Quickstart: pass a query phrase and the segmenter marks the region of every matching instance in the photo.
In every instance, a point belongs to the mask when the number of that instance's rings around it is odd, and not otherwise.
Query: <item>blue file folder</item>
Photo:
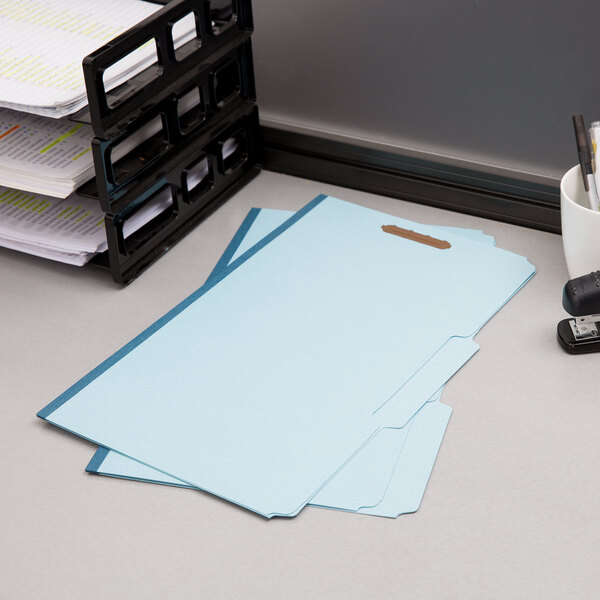
[[[431,400],[400,428],[385,427],[311,501],[310,505],[353,512],[362,512],[389,517],[416,511],[420,504],[451,413],[451,408],[439,402],[440,393],[433,394],[468,358],[478,347],[454,337],[424,368],[422,373],[412,379],[401,389],[406,401],[419,405],[419,399],[432,395]],[[292,216],[293,212],[268,209],[252,209],[210,276],[209,280],[234,260]],[[85,469],[89,472],[114,477],[189,488],[186,484],[116,452],[100,446]],[[450,231],[483,243],[492,244],[494,239],[476,230],[440,227],[439,234]],[[390,422],[398,423],[397,415],[390,415]]]
[[[470,338],[535,272],[525,258],[448,233],[444,249],[419,241],[439,235],[437,230],[328,197],[319,197],[222,271],[222,275],[207,284],[45,408],[38,415],[63,428],[115,450],[187,483],[228,499],[265,516],[293,516],[383,428],[377,414],[397,407],[397,393],[451,338]],[[383,225],[414,233],[417,240],[384,232]]]

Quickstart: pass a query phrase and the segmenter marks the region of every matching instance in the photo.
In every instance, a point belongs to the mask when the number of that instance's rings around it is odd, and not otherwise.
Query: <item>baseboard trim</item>
[[[265,169],[428,205],[560,234],[560,198],[558,185],[553,186],[450,165],[348,143],[270,127],[261,127]]]

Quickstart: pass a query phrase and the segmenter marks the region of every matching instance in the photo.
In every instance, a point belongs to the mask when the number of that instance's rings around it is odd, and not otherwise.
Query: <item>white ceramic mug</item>
[[[578,165],[569,170],[562,178],[560,187],[561,205],[561,222],[563,245],[569,276],[572,279],[600,269],[600,211],[595,211],[590,209],[581,175],[580,166]]]

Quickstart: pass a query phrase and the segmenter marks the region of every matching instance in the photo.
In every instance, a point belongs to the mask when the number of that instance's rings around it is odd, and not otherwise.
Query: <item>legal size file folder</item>
[[[381,428],[374,413],[391,402],[400,388],[451,338],[472,336],[535,272],[525,258],[448,233],[440,239],[438,230],[328,197],[319,197],[231,264],[220,277],[198,291],[39,413],[44,419],[186,482],[267,516],[296,514]]]
[[[470,339],[453,338],[402,387],[405,415],[414,407],[416,414],[402,425],[398,413],[390,414],[383,411],[378,415],[383,428],[310,502],[311,506],[392,517],[418,510],[450,416],[451,408],[439,402],[441,393],[439,389],[479,347]],[[293,212],[255,208],[250,211],[209,277],[216,277],[221,270],[292,216]],[[189,488],[186,484],[116,452],[100,446],[86,468],[87,472],[118,478]],[[493,244],[493,238],[476,230],[440,227],[438,233],[453,232],[482,243]],[[419,405],[432,389],[437,391],[423,407]]]

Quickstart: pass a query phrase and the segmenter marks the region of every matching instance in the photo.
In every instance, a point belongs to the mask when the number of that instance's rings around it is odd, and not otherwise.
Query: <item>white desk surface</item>
[[[129,286],[119,289],[103,269],[70,267],[0,249],[1,312],[0,381],[0,597],[9,599],[162,599],[166,598],[339,599],[378,598],[443,599],[597,599],[600,587],[600,521],[597,515],[600,495],[600,395],[595,373],[600,355],[570,356],[556,343],[556,323],[567,316],[561,305],[562,287],[568,278],[559,236],[277,174],[264,172]],[[477,337],[481,349],[447,386],[442,398],[454,411],[420,510],[395,520],[308,508],[295,518],[267,520],[204,493],[87,475],[84,470],[96,447],[37,419],[37,411],[202,284],[251,206],[296,210],[321,192],[418,221],[482,229],[495,237],[499,246],[527,256],[539,271],[532,281],[487,324]]]

